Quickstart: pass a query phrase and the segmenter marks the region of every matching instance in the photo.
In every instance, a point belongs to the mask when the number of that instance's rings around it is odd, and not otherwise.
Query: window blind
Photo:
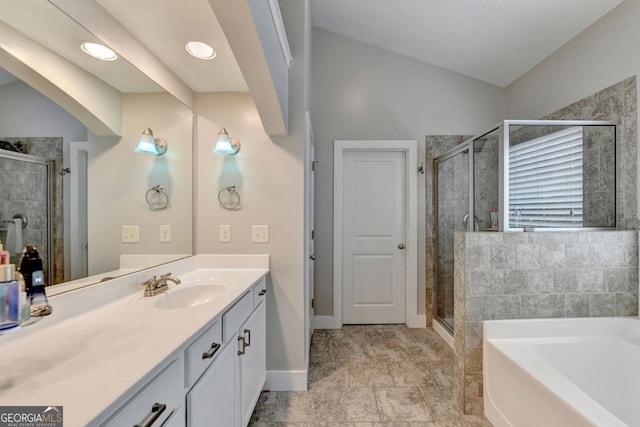
[[[583,226],[583,127],[571,127],[566,129],[527,141],[509,148],[509,225],[514,228],[529,227],[570,227]]]

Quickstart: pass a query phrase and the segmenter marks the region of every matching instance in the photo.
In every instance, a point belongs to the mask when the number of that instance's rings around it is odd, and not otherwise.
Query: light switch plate
[[[252,238],[252,243],[268,243],[270,239],[269,234],[269,225],[253,225],[251,234]]]
[[[128,226],[123,225],[122,230],[121,243],[139,243],[139,226],[135,225],[126,225]]]
[[[230,225],[220,225],[219,228],[219,242],[227,243],[231,242],[231,230]]]
[[[162,243],[166,243],[171,242],[171,226],[169,225],[160,225],[160,242]]]

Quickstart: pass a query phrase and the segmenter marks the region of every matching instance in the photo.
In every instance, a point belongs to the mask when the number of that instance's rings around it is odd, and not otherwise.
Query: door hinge
[[[315,171],[316,169],[316,165],[318,162],[317,160],[313,160],[311,163],[311,167],[312,171]]]
[[[420,163],[419,167],[418,168],[418,173],[423,174],[424,174],[425,170],[424,169],[424,163]]]
[[[311,308],[315,308],[315,301],[313,297],[311,300]]]
[[[311,230],[311,238],[312,240],[315,239],[315,230]]]

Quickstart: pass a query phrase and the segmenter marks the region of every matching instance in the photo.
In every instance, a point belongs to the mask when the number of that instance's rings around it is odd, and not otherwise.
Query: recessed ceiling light
[[[117,55],[114,51],[107,47],[103,45],[95,43],[86,42],[81,44],[81,49],[87,54],[91,56],[101,60],[112,61],[117,59]]]
[[[215,58],[216,54],[215,50],[209,45],[205,43],[197,41],[190,41],[186,43],[185,47],[188,53],[195,57],[199,59],[208,60]]]

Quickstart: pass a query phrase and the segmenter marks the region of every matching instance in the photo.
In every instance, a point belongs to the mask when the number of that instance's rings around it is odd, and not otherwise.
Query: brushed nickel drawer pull
[[[166,404],[162,404],[157,402],[152,405],[151,412],[138,424],[133,427],[151,427],[154,423],[161,415],[166,409]]]
[[[238,350],[238,353],[236,353],[240,356],[245,354],[246,343],[245,342],[245,338],[240,336],[236,339],[239,341],[242,341],[242,350]]]
[[[251,345],[251,331],[248,329],[244,329],[243,331],[243,335],[246,336],[248,335],[247,342],[246,347],[247,345],[247,347]]]
[[[202,354],[202,359],[208,359],[213,357],[219,349],[221,344],[213,342],[210,349]]]

